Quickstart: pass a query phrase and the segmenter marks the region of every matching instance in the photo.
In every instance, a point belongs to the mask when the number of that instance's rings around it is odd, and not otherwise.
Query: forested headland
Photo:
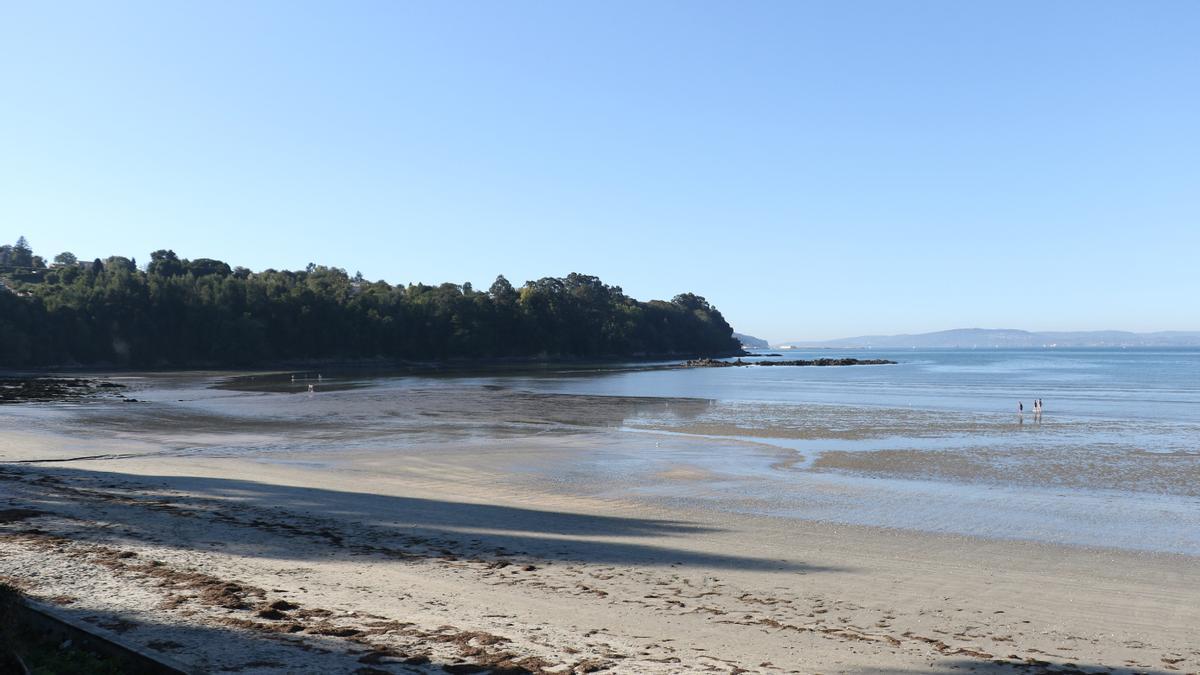
[[[312,264],[300,271],[269,269],[257,272],[213,259],[180,259],[172,250],[156,250],[143,268],[133,259],[117,256],[85,262],[63,252],[49,262],[36,255],[23,237],[13,246],[0,246],[0,367],[12,368],[79,364],[142,367],[248,366],[290,362],[382,359],[401,361],[507,358],[697,357],[734,355],[742,351],[727,321],[702,297],[687,292],[667,301],[637,301],[595,277],[579,274],[538,279],[516,288],[501,275],[487,290],[476,290],[468,283],[393,285],[349,275],[343,269]]]

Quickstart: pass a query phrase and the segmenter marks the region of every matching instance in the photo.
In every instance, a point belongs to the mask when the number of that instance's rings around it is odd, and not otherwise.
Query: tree
[[[230,267],[227,263],[217,260],[205,258],[199,258],[185,263],[187,271],[197,277],[212,275],[217,275],[223,277],[229,276],[232,271]]]
[[[11,264],[15,267],[19,267],[28,268],[32,267],[32,259],[33,255],[32,250],[28,242],[24,236],[20,236],[12,250],[11,259]]]
[[[712,309],[706,299],[691,293],[678,294],[672,299],[672,303],[690,310],[712,311]]]
[[[105,268],[112,270],[120,269],[132,273],[137,271],[136,264],[132,259],[121,256],[111,256],[105,260]]]
[[[151,261],[147,267],[147,273],[157,276],[164,277],[182,276],[185,272],[185,268],[183,263],[177,256],[173,250],[160,249],[151,253]]]
[[[8,274],[26,276],[21,295],[0,292],[0,367],[35,365],[117,363],[139,367],[249,365],[290,360],[382,358],[409,359],[507,357],[717,356],[739,351],[730,328],[717,310],[701,297],[684,293],[671,301],[638,302],[594,276],[579,274],[528,281],[518,290],[501,274],[485,294],[477,291],[468,283],[396,286],[349,276],[344,269],[311,264],[304,271],[232,269],[222,261],[204,258],[188,261],[165,249],[154,252],[145,271],[139,270],[132,259],[116,256],[82,265],[68,252],[55,257],[55,270],[44,275],[8,267]],[[10,261],[18,247],[0,245],[0,264]]]
[[[489,289],[489,294],[493,300],[502,305],[508,306],[514,304],[518,298],[518,293],[504,275],[498,275]]]

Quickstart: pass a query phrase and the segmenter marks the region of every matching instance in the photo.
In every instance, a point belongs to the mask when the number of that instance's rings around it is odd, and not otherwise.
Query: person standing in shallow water
[[[1019,414],[1023,414],[1023,402],[1019,401],[1018,404],[1018,412]]]

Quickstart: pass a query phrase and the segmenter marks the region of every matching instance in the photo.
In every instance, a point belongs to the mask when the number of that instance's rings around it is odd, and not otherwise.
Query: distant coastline
[[[1125,331],[1069,331],[1037,332],[1014,329],[989,329],[969,328],[914,334],[861,336],[819,341],[792,340],[772,344],[775,349],[907,349],[915,348],[988,349],[1021,348],[1172,348],[1200,347],[1200,331],[1164,331],[1148,333],[1137,333]]]

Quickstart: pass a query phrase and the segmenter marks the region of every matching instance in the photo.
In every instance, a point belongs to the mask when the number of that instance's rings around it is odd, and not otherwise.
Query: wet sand
[[[1191,556],[916,532],[701,508],[606,481],[597,466],[571,472],[580,457],[613,458],[635,442],[678,443],[696,452],[696,462],[677,452],[644,478],[645,486],[701,494],[730,478],[704,461],[703,439],[623,433],[631,407],[677,405],[693,418],[711,407],[702,402],[571,398],[549,408],[541,397],[425,392],[405,402],[406,416],[441,422],[390,430],[389,445],[351,441],[336,428],[359,419],[358,413],[265,418],[256,405],[278,405],[272,394],[180,402],[194,389],[157,384],[131,412],[97,405],[0,417],[0,575],[85,621],[204,672],[475,672],[848,672],[1200,672],[1200,563]],[[767,449],[766,459],[787,464],[786,454]],[[374,438],[363,410],[364,437]],[[630,475],[614,468],[613,481]]]

